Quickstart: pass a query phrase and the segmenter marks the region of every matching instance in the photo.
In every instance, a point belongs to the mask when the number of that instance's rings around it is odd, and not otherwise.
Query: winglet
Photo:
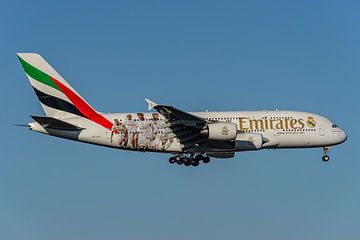
[[[154,107],[158,105],[159,104],[157,104],[154,102],[148,99],[145,99],[145,100],[148,104],[148,110],[150,110],[154,108]]]

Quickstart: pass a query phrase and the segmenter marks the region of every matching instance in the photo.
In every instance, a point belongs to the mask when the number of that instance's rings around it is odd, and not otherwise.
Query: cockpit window
[[[338,127],[335,123],[334,125],[333,123],[332,128],[337,128]]]

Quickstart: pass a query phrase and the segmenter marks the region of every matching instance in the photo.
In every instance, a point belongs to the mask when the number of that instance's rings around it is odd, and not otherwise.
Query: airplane
[[[301,148],[323,148],[322,160],[326,163],[330,159],[328,153],[331,147],[345,142],[347,138],[346,133],[332,121],[318,114],[296,111],[253,111],[189,112],[183,111],[170,105],[158,104],[146,98],[149,112],[154,108],[154,112],[120,113],[103,113],[97,111],[68,84],[38,53],[17,53],[18,58],[37,96],[45,116],[31,116],[34,121],[28,124],[28,128],[33,131],[53,136],[112,148],[135,151],[146,151],[173,154],[169,159],[169,163],[190,166],[198,166],[200,162],[209,163],[211,158],[233,158],[236,152],[266,149]]]

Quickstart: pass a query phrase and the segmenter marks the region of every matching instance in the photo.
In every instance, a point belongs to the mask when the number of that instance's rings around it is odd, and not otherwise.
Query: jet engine
[[[263,138],[262,134],[256,133],[240,133],[236,136],[235,143],[235,149],[239,151],[254,150],[256,150],[261,149],[263,142]]]
[[[204,136],[208,137],[209,140],[230,141],[235,139],[237,134],[237,125],[232,123],[211,123],[206,126],[201,132]]]

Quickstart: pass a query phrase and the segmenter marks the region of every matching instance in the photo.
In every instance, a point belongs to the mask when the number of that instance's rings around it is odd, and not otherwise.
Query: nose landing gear
[[[329,156],[328,155],[324,155],[322,158],[323,161],[326,162],[330,160]]]
[[[201,161],[204,163],[208,163],[210,162],[210,158],[206,155],[200,154],[195,155],[193,154],[179,154],[177,155],[169,158],[169,163],[171,164],[178,163],[176,164],[180,165],[184,164],[186,166],[194,166],[194,167],[199,165]]]
[[[330,147],[323,147],[323,154],[322,161],[326,162],[330,160],[330,157],[328,155],[329,150],[330,152]]]

